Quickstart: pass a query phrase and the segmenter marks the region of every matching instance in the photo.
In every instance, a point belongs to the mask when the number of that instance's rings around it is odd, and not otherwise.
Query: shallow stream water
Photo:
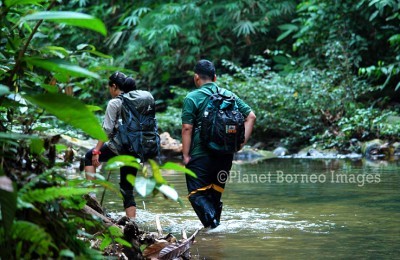
[[[270,159],[256,164],[234,164],[223,195],[224,207],[220,226],[213,230],[201,230],[196,238],[196,243],[191,247],[192,259],[318,259],[324,258],[347,259],[391,259],[400,258],[400,161],[389,162],[360,160],[354,161],[349,160],[291,159]],[[138,224],[143,230],[156,231],[155,216],[159,214],[164,233],[172,232],[179,240],[181,231],[185,229],[189,237],[201,224],[186,198],[186,187],[184,174],[171,171],[164,174],[165,178],[176,188],[184,203],[184,207],[159,195],[145,198],[136,197],[138,208]],[[107,191],[103,205],[111,212],[122,212],[121,198]],[[118,184],[118,174],[112,174],[111,181]]]

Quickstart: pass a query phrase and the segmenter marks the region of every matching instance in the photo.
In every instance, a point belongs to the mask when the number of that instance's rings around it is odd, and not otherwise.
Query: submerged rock
[[[361,150],[362,154],[368,158],[374,159],[381,158],[388,158],[390,155],[390,148],[389,143],[383,141],[379,139],[373,139],[375,140],[368,141],[362,144]]]
[[[301,149],[297,154],[296,154],[292,157],[299,158],[337,158],[338,156],[339,155],[337,150],[333,149],[323,149],[315,145],[314,145]]]
[[[396,142],[392,144],[392,151],[393,149],[392,154],[395,156],[400,156],[400,142]]]
[[[288,155],[289,154],[288,149],[287,149],[283,147],[276,147],[278,148],[274,149],[273,153],[277,156],[279,157]]]
[[[270,151],[255,149],[247,146],[238,152],[234,154],[234,156],[233,160],[237,163],[253,163],[261,161],[267,159],[276,158],[277,156],[272,152]]]

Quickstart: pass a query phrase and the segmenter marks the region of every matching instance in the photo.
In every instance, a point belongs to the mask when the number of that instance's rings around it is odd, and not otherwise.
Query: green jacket
[[[199,88],[190,92],[185,98],[182,110],[182,124],[188,124],[193,125],[194,136],[192,136],[192,140],[190,152],[190,156],[202,156],[209,155],[207,149],[202,146],[200,140],[200,131],[197,130],[199,125],[201,125],[201,119],[208,102],[209,95],[202,92],[203,91],[209,92],[211,96],[211,94],[217,92],[217,84],[213,82],[202,85],[200,88]],[[252,110],[250,106],[249,106],[233,93],[230,91],[223,88],[218,87],[223,95],[230,96],[235,96],[237,105],[239,110],[243,115],[245,119]]]

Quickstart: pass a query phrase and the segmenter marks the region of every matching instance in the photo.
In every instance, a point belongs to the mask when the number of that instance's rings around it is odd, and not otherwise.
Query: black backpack
[[[220,93],[220,90],[217,86],[217,93],[212,92],[211,94],[201,89],[201,91],[209,96],[208,103],[204,111],[200,128],[200,137],[202,145],[209,149],[212,153],[219,154],[232,154],[238,151],[245,138],[245,130],[244,123],[245,119],[238,109],[235,97],[233,96],[226,96]]]
[[[122,153],[130,154],[141,159],[142,162],[159,155],[160,151],[160,138],[158,132],[157,122],[155,116],[155,105],[154,98],[149,91],[135,90],[118,96],[116,97],[122,100],[121,114],[122,122],[120,121],[117,134],[117,138],[122,146]]]

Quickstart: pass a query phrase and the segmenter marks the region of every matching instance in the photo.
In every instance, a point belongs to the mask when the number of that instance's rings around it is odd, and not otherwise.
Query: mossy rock
[[[252,163],[267,159],[276,158],[277,156],[271,151],[256,149],[254,149],[250,147],[244,147],[243,149],[236,153],[235,152],[234,159],[236,162],[245,163]]]
[[[361,149],[361,151],[364,156],[371,157],[383,157],[390,156],[390,147],[389,147],[387,142],[382,141],[384,140],[377,139],[373,139],[375,140],[368,141],[362,144]]]
[[[399,156],[400,154],[400,142],[396,142],[392,144],[392,148],[393,150],[392,154],[396,156]]]
[[[338,151],[335,149],[324,149],[321,147],[317,145],[311,145],[300,150],[295,156],[295,157],[302,158],[333,158],[337,156],[338,155]]]

